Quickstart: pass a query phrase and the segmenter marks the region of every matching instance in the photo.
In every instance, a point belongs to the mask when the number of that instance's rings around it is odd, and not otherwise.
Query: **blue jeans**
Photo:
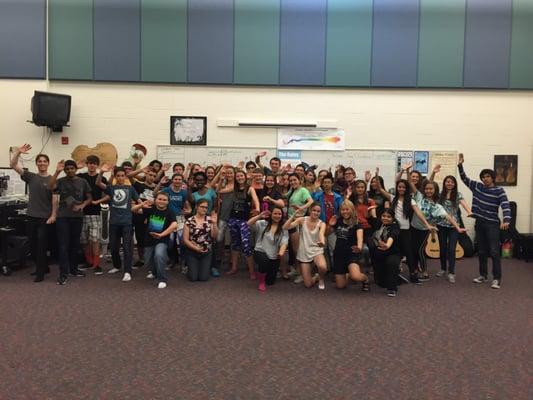
[[[80,242],[80,237],[82,228],[83,218],[71,217],[62,217],[57,219],[56,224],[58,243],[60,276],[67,278],[69,272],[74,273],[77,271],[77,261],[78,253],[81,247]]]
[[[500,224],[497,222],[491,222],[477,219],[475,225],[476,238],[478,246],[479,270],[481,276],[487,277],[488,273],[488,257],[492,258],[493,268],[493,278],[497,280],[501,280],[502,273],[501,269],[500,248],[499,242],[500,234]]]
[[[455,228],[446,227],[439,225],[438,228],[438,235],[440,251],[440,256],[441,270],[446,271],[447,269],[447,262],[450,269],[448,269],[450,274],[455,274],[455,264],[456,260],[455,253],[459,234]]]
[[[210,273],[212,255],[213,251],[211,250],[206,253],[199,253],[194,251],[188,248],[186,252],[186,256],[188,271],[187,276],[190,281],[206,281],[209,279]]]
[[[159,282],[167,282],[166,267],[168,260],[168,246],[166,242],[164,243],[158,243],[154,246],[144,247],[144,261],[147,266],[154,272]]]
[[[122,243],[124,258],[124,272],[132,274],[132,257],[133,247],[132,249],[133,242],[132,238],[133,232],[132,225],[109,225],[109,236],[113,267],[121,270],[120,246],[122,238]]]

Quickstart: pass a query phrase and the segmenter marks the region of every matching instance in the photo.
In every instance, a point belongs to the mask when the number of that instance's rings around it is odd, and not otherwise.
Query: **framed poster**
[[[418,171],[422,174],[427,174],[429,169],[429,152],[427,151],[415,151],[414,154],[414,162],[413,169]]]
[[[412,163],[414,166],[414,155],[413,151],[398,151],[397,154],[397,171],[395,172],[400,172],[400,171],[404,165]]]
[[[207,117],[176,116],[170,116],[170,145],[207,145]]]
[[[496,176],[495,185],[500,186],[517,186],[517,173],[518,155],[494,155],[494,169]]]

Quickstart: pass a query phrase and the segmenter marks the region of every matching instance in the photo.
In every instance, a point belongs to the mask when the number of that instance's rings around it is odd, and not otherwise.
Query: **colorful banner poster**
[[[418,171],[422,174],[427,174],[429,169],[429,152],[427,151],[415,151],[414,154],[414,162],[413,169]]]
[[[413,151],[398,151],[397,154],[397,172],[399,172],[402,168],[405,165],[414,163],[414,155]]]
[[[278,130],[278,141],[277,148],[281,150],[310,150],[341,151],[345,150],[345,133],[341,130],[304,128],[282,128]]]

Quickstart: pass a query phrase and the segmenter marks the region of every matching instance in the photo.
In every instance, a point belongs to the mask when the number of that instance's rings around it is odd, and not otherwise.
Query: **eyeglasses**
[[[208,206],[202,205],[201,205],[196,208],[208,209]]]

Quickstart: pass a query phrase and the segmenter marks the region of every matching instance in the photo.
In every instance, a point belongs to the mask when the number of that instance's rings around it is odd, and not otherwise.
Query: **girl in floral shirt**
[[[188,268],[188,277],[190,281],[206,281],[209,279],[212,253],[212,244],[216,237],[218,232],[217,225],[217,216],[213,213],[211,216],[207,215],[209,204],[207,199],[200,199],[196,204],[196,214],[186,220],[183,232],[183,240],[187,250],[186,256]]]
[[[426,180],[422,183],[422,189],[423,193],[419,191],[410,178],[408,173],[408,181],[411,187],[413,194],[413,198],[428,223],[433,226],[446,219],[460,234],[466,230],[460,227],[455,219],[447,213],[443,206],[438,203],[439,195],[439,188],[437,183]],[[424,222],[415,214],[412,219],[411,224],[412,228],[413,250],[415,261],[419,266],[421,273],[419,277],[420,281],[429,280],[429,275],[427,271],[427,265],[425,253],[425,248],[429,234],[429,230]]]

